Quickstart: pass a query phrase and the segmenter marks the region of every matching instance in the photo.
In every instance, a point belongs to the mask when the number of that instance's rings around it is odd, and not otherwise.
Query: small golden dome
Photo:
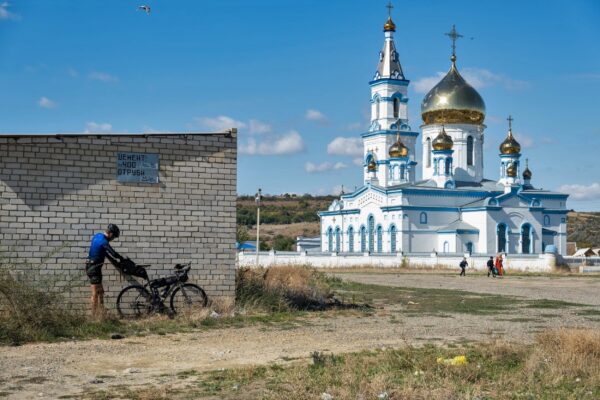
[[[508,134],[506,138],[501,144],[499,148],[501,154],[509,155],[510,154],[519,154],[521,149],[521,148],[520,144],[516,141],[512,133],[512,129],[509,129],[509,130]]]
[[[396,141],[389,149],[389,156],[393,158],[404,157],[408,156],[408,148],[401,142],[400,137],[398,134]]]
[[[517,175],[517,169],[515,163],[510,163],[506,171],[508,177],[516,177]]]
[[[434,150],[448,150],[452,149],[453,145],[453,141],[451,137],[446,133],[444,128],[442,125],[442,129],[440,132],[432,142],[432,146]]]
[[[532,173],[528,166],[528,160],[526,160],[526,168],[523,172],[523,179],[526,180],[531,180],[532,176]]]
[[[396,26],[394,22],[392,21],[391,16],[390,16],[384,25],[384,31],[390,31],[395,32],[396,28]]]
[[[370,159],[372,160],[369,162],[367,167],[368,171],[376,171],[377,167],[377,165],[374,159]]]
[[[485,117],[485,104],[479,93],[470,85],[465,80],[460,74],[456,67],[455,61],[457,57],[451,56],[452,64],[450,69],[444,78],[435,86],[434,86],[424,98],[421,105],[421,112],[422,118],[425,124],[443,124],[454,123],[483,124]]]

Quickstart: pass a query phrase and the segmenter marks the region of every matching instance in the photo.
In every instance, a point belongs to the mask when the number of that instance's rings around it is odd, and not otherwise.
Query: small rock
[[[333,400],[333,396],[331,394],[324,392],[321,396],[321,400]]]
[[[124,370],[123,373],[128,374],[132,374],[141,372],[140,371],[140,370],[136,368],[128,368]]]
[[[233,390],[237,390],[239,389],[239,385],[238,384],[234,384],[232,387]]]
[[[210,315],[211,318],[219,318],[220,316],[220,314],[215,311],[212,311]]]
[[[111,334],[110,338],[113,339],[117,340],[122,339],[126,338],[125,337],[125,336],[119,333],[115,333]]]
[[[389,398],[389,396],[387,392],[383,392],[379,394],[377,398],[380,400],[388,400]]]

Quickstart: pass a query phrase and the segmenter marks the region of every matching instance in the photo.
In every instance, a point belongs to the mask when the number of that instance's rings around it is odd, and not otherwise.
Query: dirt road
[[[327,317],[310,317],[300,320],[293,326],[268,326],[262,325],[238,328],[200,330],[193,333],[160,336],[134,337],[121,340],[97,340],[30,345],[0,348],[0,395],[12,399],[31,398],[52,399],[67,395],[76,396],[86,390],[108,388],[114,385],[175,384],[182,381],[176,376],[179,372],[192,369],[202,371],[276,362],[284,363],[307,358],[313,350],[337,353],[385,347],[400,347],[407,343],[418,344],[425,342],[462,342],[468,340],[489,340],[495,336],[513,340],[530,340],[535,333],[548,327],[569,326],[583,326],[600,328],[600,318],[581,315],[569,308],[547,309],[521,309],[516,316],[511,313],[488,315],[454,314],[450,316],[406,316],[401,313],[403,304],[391,304],[379,309],[372,315],[339,315],[321,314]],[[538,299],[544,298],[596,305],[600,304],[597,294],[600,287],[600,280],[594,279],[528,277],[524,279],[513,278],[497,282],[474,276],[461,279],[440,275],[343,274],[343,278],[368,283],[375,283],[393,286],[451,288],[473,291],[489,291]]]

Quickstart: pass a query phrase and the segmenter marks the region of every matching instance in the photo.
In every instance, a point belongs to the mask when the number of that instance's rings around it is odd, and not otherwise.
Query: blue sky
[[[336,146],[335,138],[358,138],[368,125],[369,85],[383,41],[382,25],[387,17],[386,0],[257,0],[253,1],[147,0],[16,0],[0,3],[0,133],[191,131],[211,130],[234,124],[240,128],[239,193],[254,193],[259,185],[266,193],[327,193],[361,184],[363,170],[354,164],[354,148]],[[396,43],[409,87],[410,122],[414,130],[420,126],[420,103],[425,93],[449,67],[450,41],[444,34],[454,24],[466,38],[458,42],[458,69],[478,89],[487,104],[485,168],[487,178],[497,179],[498,170],[497,146],[506,134],[506,116],[514,115],[514,131],[533,172],[534,186],[565,190],[572,194],[569,206],[578,210],[600,210],[600,116],[598,94],[600,90],[600,1],[465,1],[395,0]],[[143,3],[153,7],[149,16],[136,8]]]

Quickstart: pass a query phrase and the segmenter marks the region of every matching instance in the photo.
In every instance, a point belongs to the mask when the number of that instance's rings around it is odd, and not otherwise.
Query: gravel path
[[[78,395],[87,390],[107,389],[115,385],[134,387],[147,384],[166,385],[179,385],[183,382],[175,374],[192,369],[201,371],[277,362],[285,363],[308,358],[312,350],[338,353],[381,348],[400,347],[408,344],[462,342],[469,340],[490,340],[497,337],[510,340],[530,341],[535,333],[548,327],[581,326],[600,328],[600,318],[581,317],[574,308],[546,309],[519,309],[518,315],[505,314],[485,315],[454,314],[450,317],[428,316],[406,316],[401,310],[408,305],[394,304],[377,310],[373,315],[310,317],[299,321],[294,328],[261,325],[241,328],[213,329],[184,334],[127,338],[123,340],[96,340],[42,344],[0,348],[0,397],[4,395],[11,399],[53,399],[63,395]],[[339,274],[346,279],[394,286],[450,288],[481,292],[524,296],[531,298],[545,298],[597,305],[600,280],[569,278],[513,278],[494,281],[475,276],[460,279],[446,275],[420,274],[353,274]]]

